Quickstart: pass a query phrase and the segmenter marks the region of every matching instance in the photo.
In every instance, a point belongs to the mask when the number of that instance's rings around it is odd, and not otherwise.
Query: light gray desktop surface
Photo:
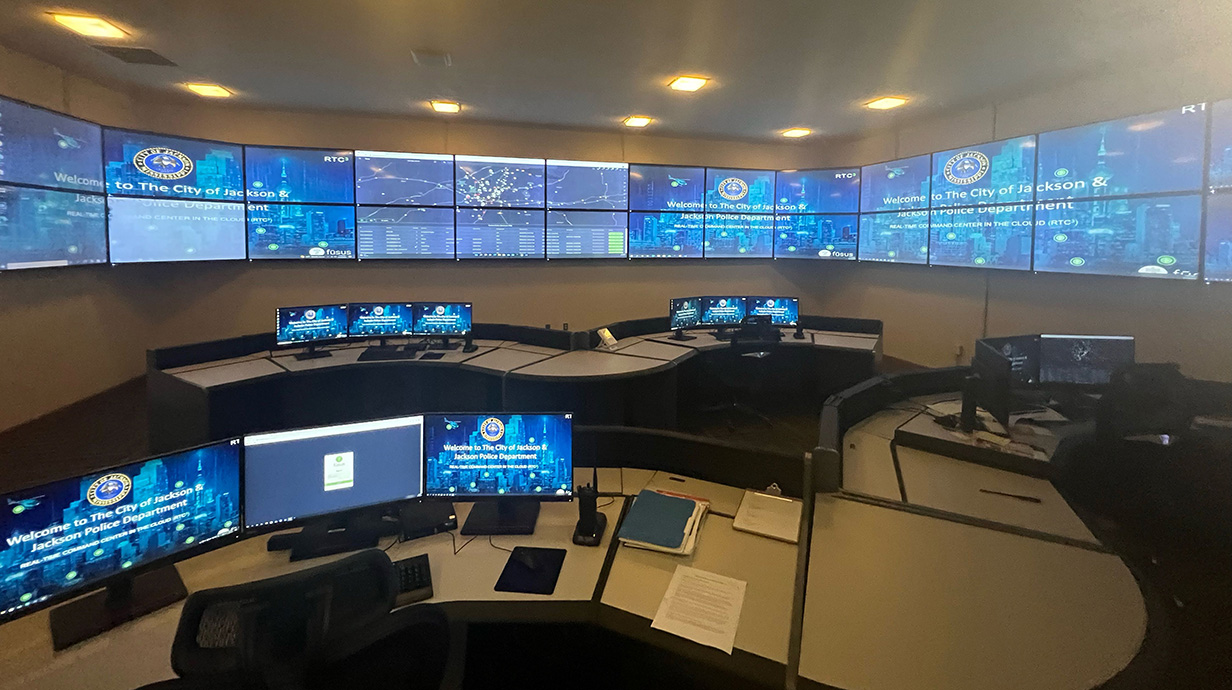
[[[811,335],[813,344],[829,348],[870,352],[875,352],[879,345],[879,338],[875,336],[859,336],[855,335],[824,332],[813,332]]]
[[[514,374],[518,376],[553,378],[578,378],[616,376],[638,373],[664,366],[669,363],[659,360],[625,355],[597,350],[576,350],[518,369]]]
[[[360,361],[359,357],[368,349],[364,346],[352,346],[331,351],[333,356],[322,358],[299,361],[292,355],[274,357],[274,361],[289,371],[302,371],[324,369],[347,365],[386,364],[391,360],[382,360]],[[403,360],[434,364],[439,363],[443,364],[464,362],[492,351],[491,347],[479,347],[475,352],[464,352],[461,347],[451,350],[430,350],[417,353],[413,359]],[[443,355],[438,359],[424,360],[420,359],[427,352]]]
[[[678,361],[693,355],[695,350],[672,344],[646,340],[640,340],[625,347],[616,349],[619,354],[638,356],[667,361]]]
[[[462,364],[463,368],[470,368],[500,373],[504,373],[547,359],[552,355],[538,353],[515,349],[497,348],[466,361]]]
[[[181,370],[173,374],[179,379],[203,388],[209,388],[247,380],[285,373],[285,369],[270,359],[263,358],[242,361],[215,366],[196,368],[187,371]]]

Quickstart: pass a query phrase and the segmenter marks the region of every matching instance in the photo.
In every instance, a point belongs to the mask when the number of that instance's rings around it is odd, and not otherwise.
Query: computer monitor
[[[461,337],[469,334],[472,327],[472,304],[459,302],[415,302],[413,311],[414,317],[412,328],[415,335],[439,338],[441,342],[433,345],[431,349],[440,349],[449,350],[458,348],[458,344],[449,342],[449,337]]]
[[[687,297],[685,298],[671,298],[669,306],[670,329],[678,331],[699,325],[701,312],[700,297]]]
[[[770,316],[772,324],[779,326],[796,326],[799,320],[799,299],[794,297],[773,297],[760,296],[746,298],[747,315]]]
[[[297,307],[281,307],[277,308],[276,335],[277,345],[308,345],[308,351],[297,355],[297,359],[310,359],[330,356],[329,352],[315,350],[316,344],[324,341],[344,339],[348,336],[348,304],[334,304]]]
[[[698,324],[704,326],[717,326],[721,329],[726,327],[739,325],[745,319],[747,307],[745,296],[707,296],[700,298],[701,317]]]
[[[425,417],[424,447],[425,495],[479,502],[473,508],[462,530],[462,534],[532,534],[538,514],[540,501],[566,501],[572,499],[572,413],[537,414],[481,414],[429,415]]]
[[[1009,428],[1012,399],[1011,391],[1013,378],[1011,361],[986,342],[977,340],[972,361],[972,373],[964,384],[961,426],[964,431],[973,431],[976,427],[976,406],[982,408],[1005,427]]]
[[[410,303],[382,302],[384,303],[350,303],[348,309],[348,336],[353,337],[366,338],[377,337],[383,341],[388,337],[408,336],[413,334],[414,305]]]
[[[1131,336],[1066,335],[1041,334],[1040,338],[1039,359],[1039,382],[1044,385],[1099,386],[1109,384],[1114,371],[1135,362],[1135,339]]]
[[[978,342],[984,343],[1010,361],[1012,376],[1014,383],[1028,386],[1033,386],[1039,382],[1040,368],[1039,356],[1040,352],[1039,335],[1028,335],[992,338],[985,338]]]

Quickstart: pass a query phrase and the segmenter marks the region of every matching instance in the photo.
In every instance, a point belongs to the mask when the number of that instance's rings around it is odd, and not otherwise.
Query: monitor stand
[[[489,501],[479,501],[475,503],[460,533],[464,535],[533,535],[540,510],[539,501],[529,500],[501,499]]]
[[[119,580],[98,591],[54,608],[50,612],[50,627],[54,651],[59,651],[125,623],[186,598],[187,591],[174,565],[168,565]]]
[[[697,338],[693,336],[686,335],[683,328],[677,328],[675,332],[669,339],[677,341],[689,341]]]
[[[794,333],[792,337],[797,340],[804,340],[806,337],[804,331],[804,327],[801,325],[797,325]]]
[[[323,518],[309,522],[297,533],[275,534],[267,541],[267,552],[290,550],[290,562],[377,547],[381,537],[394,535],[400,531],[400,523],[392,521],[385,521],[381,514],[368,511],[350,516],[343,521],[332,518]]]
[[[316,344],[314,343],[308,345],[308,349],[304,352],[299,353],[294,356],[296,360],[300,361],[323,358],[333,356],[330,351],[316,349]]]

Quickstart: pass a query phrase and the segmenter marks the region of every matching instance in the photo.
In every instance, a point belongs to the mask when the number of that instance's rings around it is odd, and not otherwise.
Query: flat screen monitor
[[[414,319],[412,327],[415,335],[434,336],[464,336],[472,330],[472,303],[432,302],[415,302],[414,307]]]
[[[769,258],[773,257],[775,223],[774,216],[742,213],[707,213],[704,220],[705,226],[704,254],[705,258]]]
[[[356,241],[359,259],[455,259],[455,212],[452,208],[378,206],[360,206],[357,210]]]
[[[629,200],[629,167],[627,163],[548,160],[546,170],[547,204],[548,209],[596,209],[627,210]]]
[[[1040,367],[1039,357],[1040,351],[1040,343],[1038,335],[1026,335],[996,338],[985,338],[980,341],[997,352],[1004,358],[1010,362],[1012,377],[1017,384],[1032,385],[1039,383]]]
[[[1205,278],[1209,281],[1232,281],[1232,193],[1221,193],[1209,197],[1207,201],[1205,252]]]
[[[572,435],[572,413],[555,414],[482,414],[426,415],[424,437],[425,459],[425,494],[432,496],[458,497],[467,500],[506,497],[522,497],[543,500],[571,500],[573,486]]]
[[[348,304],[297,307],[278,307],[276,319],[276,342],[280,345],[291,345],[341,339],[348,337]]]
[[[770,316],[772,324],[780,326],[796,326],[799,320],[799,299],[794,297],[774,297],[759,296],[746,298],[747,316]]]
[[[959,148],[932,154],[931,206],[935,208],[984,204],[1002,204],[1034,201],[1033,189],[1035,170],[1036,139],[1034,135],[1021,137]]]
[[[350,303],[348,309],[348,336],[353,337],[380,337],[407,336],[413,334],[414,305],[409,303],[386,303]]]
[[[674,330],[691,328],[700,324],[701,308],[701,297],[689,297],[687,298],[671,298],[669,305],[670,328]]]
[[[704,238],[704,213],[654,213],[630,212],[628,249],[630,258],[702,258]]]
[[[355,193],[353,152],[336,150],[276,148],[245,146],[245,165],[247,181],[247,201],[252,202],[311,203],[353,203]]]
[[[835,169],[779,171],[776,175],[776,209],[779,213],[804,214],[818,214],[857,213],[859,209],[860,189],[860,168],[842,168]]]
[[[1040,383],[1098,386],[1109,383],[1114,371],[1135,362],[1135,339],[1131,336],[1109,336],[1041,334],[1039,342]]]
[[[391,504],[423,496],[423,415],[244,436],[245,531],[262,531],[309,518]]]
[[[1049,202],[1036,204],[1034,270],[1048,272],[1131,276],[1172,279],[1197,279],[1199,271],[1199,249],[1201,234],[1202,199],[1199,194],[1180,196],[1165,196],[1106,200]]]
[[[775,217],[774,254],[776,259],[856,260],[858,247],[858,231],[859,223],[857,214],[816,214],[812,215],[779,215]]]
[[[1200,106],[1187,106],[1164,111],[1043,133],[1039,137],[1036,189],[1038,201],[1201,190],[1203,179],[1203,152],[1205,148],[1206,112]]]
[[[108,201],[108,219],[110,258],[112,263],[208,261],[245,259],[247,248],[244,203],[143,198],[110,197]]]
[[[634,165],[629,166],[629,177],[630,209],[636,211],[703,211],[705,195],[705,169],[700,167],[645,165]]]
[[[101,145],[101,129],[98,125],[47,110],[0,98],[0,152],[3,156],[0,166],[0,183],[11,183],[37,185],[56,189],[102,193],[104,185]]]
[[[545,208],[545,159],[533,159],[478,156],[455,156],[455,201],[457,206],[486,207]]]
[[[11,186],[0,184],[0,270],[10,270],[107,263],[107,252],[105,200],[102,195]]]
[[[966,207],[932,209],[930,219],[931,233],[929,259],[930,265],[1030,270],[1032,257],[1033,204],[997,204]]]
[[[865,213],[874,212],[923,209],[928,207],[930,195],[931,157],[927,154],[919,156],[866,166],[861,169],[861,211]]]
[[[0,621],[57,603],[160,562],[166,563],[209,549],[238,536],[240,524],[240,450],[238,438],[5,494],[0,521],[6,544],[0,548]]]
[[[181,199],[197,199],[241,202],[245,200],[244,183],[243,148],[239,145],[124,130],[106,129],[104,133],[104,146],[106,187],[108,194],[115,195]]]
[[[705,206],[707,212],[734,213],[773,213],[775,209],[775,171],[761,170],[708,168],[706,172],[707,188]]]
[[[546,251],[548,259],[573,259],[626,258],[629,214],[623,211],[553,210],[547,213]]]
[[[247,205],[248,225],[248,247],[250,259],[354,259],[356,250],[355,227],[355,207],[314,204],[251,204]]]
[[[545,211],[539,210],[488,209],[458,208],[456,212],[457,259],[497,259],[506,258],[543,259],[546,253],[545,234]]]
[[[739,325],[745,318],[747,311],[746,299],[742,296],[706,296],[700,298],[700,315],[699,325],[706,326],[728,326]]]
[[[423,154],[369,151],[355,151],[355,202],[362,205],[374,205],[450,207],[454,205],[454,156],[446,154]]]
[[[976,376],[970,389],[964,392],[964,397],[969,394],[975,395],[975,404],[986,411],[1004,427],[1009,428],[1012,402],[1012,386],[1013,378],[1011,362],[994,349],[985,341],[977,341],[972,360],[972,371]]]
[[[929,240],[929,212],[925,210],[870,214],[861,214],[860,219],[858,260],[865,261],[924,264],[928,262]]]
[[[1232,98],[1209,104],[1211,124],[1210,144],[1208,157],[1209,163],[1209,183],[1211,191],[1232,190]]]

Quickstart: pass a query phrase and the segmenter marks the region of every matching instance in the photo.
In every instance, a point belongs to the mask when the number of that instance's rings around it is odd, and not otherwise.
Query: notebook
[[[682,550],[691,531],[695,530],[699,502],[691,499],[663,494],[647,489],[639,493],[623,522],[618,537],[623,542],[635,542],[668,550]]]

